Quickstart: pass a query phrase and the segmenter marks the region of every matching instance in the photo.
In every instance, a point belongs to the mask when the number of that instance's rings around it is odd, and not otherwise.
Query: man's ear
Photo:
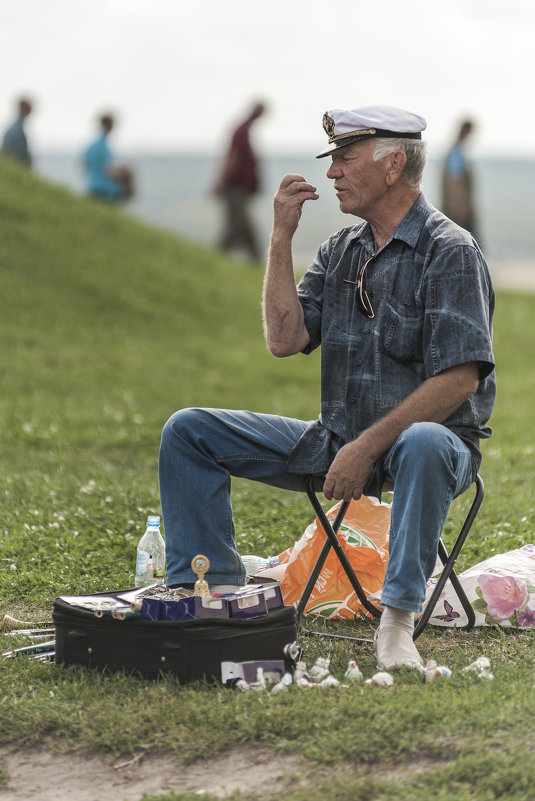
[[[399,150],[391,154],[388,158],[386,173],[386,181],[388,185],[393,185],[399,181],[407,160],[406,154],[403,151]]]

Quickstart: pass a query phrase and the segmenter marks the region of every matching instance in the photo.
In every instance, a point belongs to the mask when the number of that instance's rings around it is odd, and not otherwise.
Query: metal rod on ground
[[[39,621],[31,622],[19,620],[5,613],[0,630],[3,631],[9,631],[17,629],[30,629],[42,627],[53,627],[53,621]]]

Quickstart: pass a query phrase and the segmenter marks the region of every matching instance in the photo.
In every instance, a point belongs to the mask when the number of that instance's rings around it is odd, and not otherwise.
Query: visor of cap
[[[376,134],[367,133],[369,134],[360,134],[353,136],[349,136],[346,138],[330,143],[327,148],[323,150],[318,154],[317,153],[316,158],[321,158],[327,156],[336,150],[340,149],[347,146],[376,136]]]

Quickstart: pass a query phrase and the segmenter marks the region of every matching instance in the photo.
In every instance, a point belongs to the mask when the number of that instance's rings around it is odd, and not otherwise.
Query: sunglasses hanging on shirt
[[[365,261],[359,271],[357,282],[344,278],[344,282],[356,286],[357,290],[356,297],[357,302],[361,311],[371,319],[375,318],[375,313],[369,296],[366,290],[365,285],[366,270],[370,262],[375,258],[376,254],[372,254],[370,258]]]

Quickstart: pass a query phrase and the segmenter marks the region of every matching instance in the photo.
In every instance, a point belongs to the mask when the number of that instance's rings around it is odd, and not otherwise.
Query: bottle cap
[[[147,525],[158,526],[160,525],[160,517],[157,515],[149,515],[147,518]]]

